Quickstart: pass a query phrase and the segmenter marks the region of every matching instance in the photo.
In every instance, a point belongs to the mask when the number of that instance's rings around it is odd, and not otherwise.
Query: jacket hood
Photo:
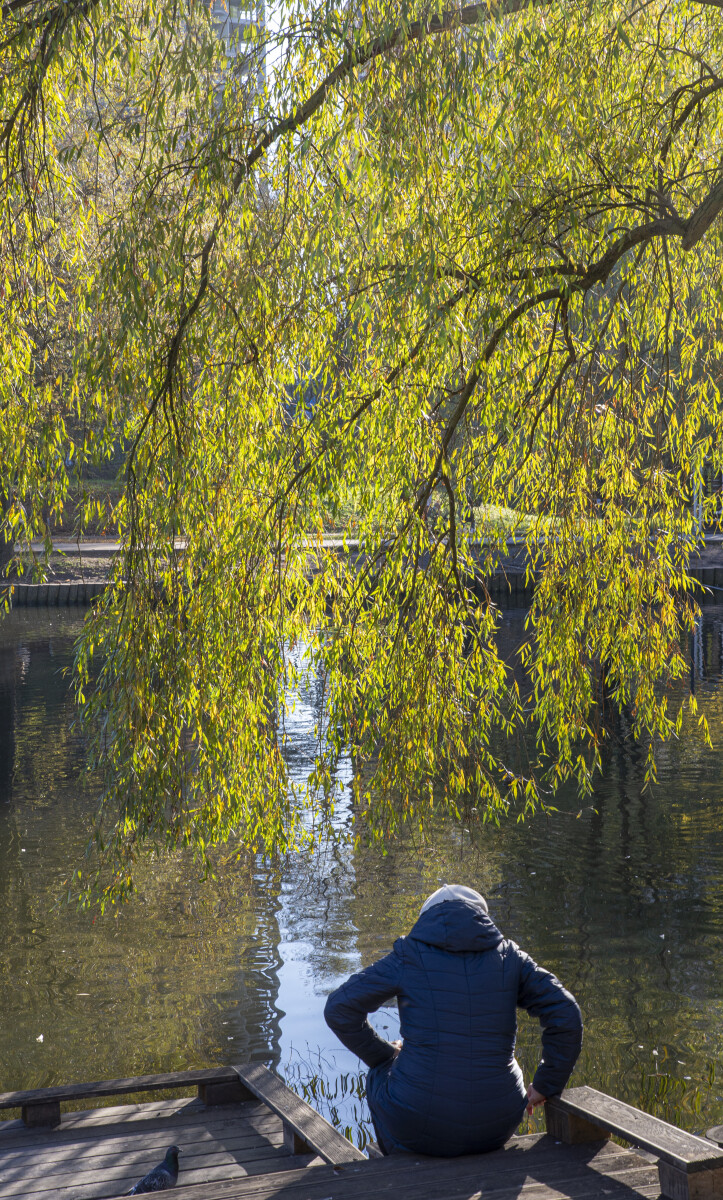
[[[484,951],[495,948],[505,939],[489,916],[479,904],[460,899],[436,904],[420,915],[409,934],[409,938],[452,952]]]

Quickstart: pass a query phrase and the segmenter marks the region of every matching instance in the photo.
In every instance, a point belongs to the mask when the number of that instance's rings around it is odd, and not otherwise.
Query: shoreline
[[[96,539],[81,543],[59,540],[53,544],[50,567],[54,577],[41,583],[24,582],[22,578],[12,578],[0,584],[0,597],[10,592],[10,608],[49,607],[89,607],[107,588],[113,558],[119,549],[119,542],[108,539]],[[492,600],[516,607],[530,605],[534,592],[534,580],[529,573],[529,560],[525,544],[508,538],[506,554],[502,556],[495,572],[491,575],[474,579],[474,590],[480,597],[486,592]],[[723,596],[723,535],[712,535],[701,550],[691,557],[689,572],[708,594],[699,598],[704,602]],[[329,536],[323,542],[325,549],[346,550],[350,557],[358,554],[360,547],[357,539]],[[32,549],[42,552],[42,543]]]

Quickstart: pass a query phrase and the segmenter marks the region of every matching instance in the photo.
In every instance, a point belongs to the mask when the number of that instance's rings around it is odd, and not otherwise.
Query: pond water
[[[572,1082],[588,1083],[699,1132],[723,1120],[723,609],[710,607],[691,645],[691,675],[715,745],[707,750],[694,721],[687,719],[682,737],[661,750],[658,787],[642,792],[642,754],[619,725],[605,756],[605,773],[589,802],[563,797],[557,815],[481,829],[472,835],[441,822],[431,848],[339,849],[311,862],[297,857],[274,867],[225,862],[215,880],[201,884],[183,854],[142,867],[139,898],[118,912],[101,915],[55,905],[71,869],[80,863],[94,800],[73,721],[66,673],[82,613],[18,610],[0,626],[0,1091],[254,1060],[272,1065],[363,1145],[368,1127],[357,1060],[337,1045],[322,1017],[325,996],[352,971],[382,955],[412,925],[422,899],[442,881],[462,881],[486,893],[494,921],[542,964],[554,970],[579,999],[585,1019],[585,1045]],[[313,730],[316,698],[310,694],[295,711],[292,769],[303,772]],[[522,1014],[518,1054],[529,1079],[539,1046],[537,1025]],[[522,633],[523,612],[505,613],[503,635],[511,650]],[[375,1014],[375,1024],[394,1037],[397,1013],[391,1008]]]

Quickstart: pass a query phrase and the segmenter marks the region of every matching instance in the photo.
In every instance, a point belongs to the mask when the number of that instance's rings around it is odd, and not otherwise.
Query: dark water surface
[[[412,925],[422,899],[442,881],[464,881],[485,893],[498,926],[569,985],[582,1006],[586,1028],[584,1050],[572,1081],[592,1084],[697,1131],[723,1122],[723,609],[709,608],[691,648],[691,670],[699,702],[709,721],[715,749],[707,750],[694,720],[686,719],[682,737],[661,751],[658,787],[650,794],[641,791],[643,755],[619,730],[606,756],[605,773],[590,802],[562,801],[559,814],[473,834],[441,825],[432,850],[390,846],[385,858],[378,851],[341,849],[310,863],[297,858],[275,869],[228,863],[210,884],[197,882],[191,862],[180,855],[140,870],[140,898],[117,914],[96,915],[53,906],[65,879],[81,858],[94,795],[84,772],[65,675],[82,616],[63,611],[15,611],[0,627],[0,1091],[249,1060],[272,1063],[324,1110],[363,1139],[364,1110],[359,1098],[358,1061],[336,1046],[321,1017],[326,994],[350,973],[379,956]],[[315,716],[315,697],[307,696],[293,715],[292,769],[304,772]],[[518,1053],[529,1078],[538,1048],[537,1027],[523,1015]],[[509,613],[504,620],[510,648],[521,633],[523,613]],[[394,1010],[382,1010],[374,1022],[393,1036],[397,1028]]]

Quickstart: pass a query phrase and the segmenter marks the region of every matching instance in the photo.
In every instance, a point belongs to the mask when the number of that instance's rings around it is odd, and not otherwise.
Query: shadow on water
[[[357,1060],[336,1045],[321,1016],[326,994],[352,971],[387,952],[393,940],[411,927],[423,897],[443,880],[461,879],[484,892],[498,926],[573,989],[585,1013],[585,1046],[573,1080],[587,1082],[697,1131],[723,1120],[723,1102],[716,1074],[723,1036],[721,975],[723,935],[723,609],[708,608],[690,651],[695,691],[709,722],[715,748],[707,750],[693,721],[687,720],[680,740],[661,748],[658,787],[642,792],[642,756],[620,723],[606,753],[605,773],[589,803],[564,794],[557,815],[467,833],[442,821],[425,851],[390,844],[385,857],[363,847],[339,846],[314,861],[293,858],[278,867],[228,862],[213,881],[201,885],[183,854],[146,865],[141,871],[139,898],[120,913],[101,916],[52,906],[69,871],[80,859],[94,796],[84,771],[63,669],[68,665],[80,618],[71,612],[16,612],[0,625],[0,1006],[0,1091],[253,1059],[273,1063],[314,1104],[363,1144],[369,1127]],[[292,771],[303,772],[311,754],[319,696],[304,695],[291,719]],[[522,1015],[518,1054],[529,1078],[538,1050],[537,1027]],[[506,613],[504,636],[511,653],[521,634],[524,613]],[[390,1007],[374,1015],[374,1024],[392,1038],[397,1033],[396,1011]]]

